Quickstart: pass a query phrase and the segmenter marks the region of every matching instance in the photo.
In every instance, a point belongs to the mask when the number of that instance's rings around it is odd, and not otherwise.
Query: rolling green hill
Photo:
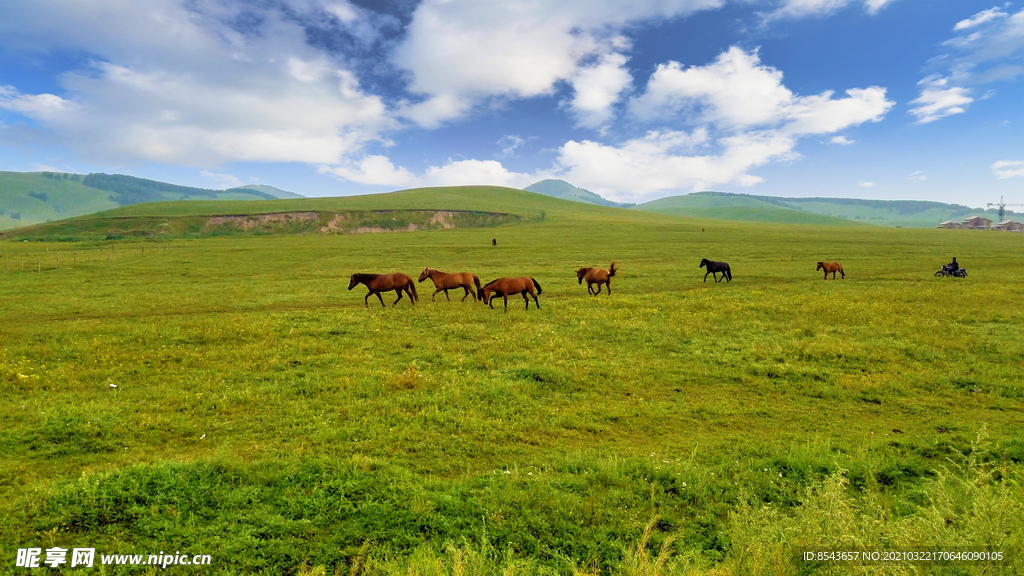
[[[552,179],[548,179],[533,184],[524,188],[524,190],[567,200],[604,206],[628,207],[634,204],[619,203],[605,199],[599,195],[585,189],[579,188],[563,180]]]
[[[253,234],[280,233],[344,233],[427,230],[474,227],[488,227],[525,222],[557,222],[580,217],[591,218],[598,222],[607,219],[641,222],[668,217],[576,203],[516,189],[490,186],[464,186],[414,189],[382,194],[340,197],[245,201],[205,201],[140,203],[7,232],[4,236],[21,239],[70,241],[127,238],[173,238],[246,233]]]
[[[216,190],[181,186],[128,176],[96,173],[87,175],[49,172],[22,173],[16,172],[0,172],[0,230],[23,227],[138,203],[205,199],[212,200],[295,199],[303,196],[264,185],[250,185],[224,190]]]
[[[839,220],[903,227],[933,227],[946,220],[959,221],[974,215],[984,215],[994,221],[999,217],[997,211],[976,209],[960,205],[923,201],[900,201],[836,198],[788,198],[706,191],[684,195],[667,197],[636,206],[633,209],[669,214],[737,220],[755,220],[776,222],[835,223]],[[1007,212],[1006,218],[1021,217],[1011,212]]]

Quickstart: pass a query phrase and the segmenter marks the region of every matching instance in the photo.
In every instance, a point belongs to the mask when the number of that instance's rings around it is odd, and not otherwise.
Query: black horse
[[[704,278],[704,282],[706,282],[706,276],[711,273],[716,282],[720,281],[716,274],[717,273],[722,273],[724,278],[729,282],[731,282],[731,272],[729,263],[712,261],[705,258],[701,260],[699,267],[706,268],[707,271]]]

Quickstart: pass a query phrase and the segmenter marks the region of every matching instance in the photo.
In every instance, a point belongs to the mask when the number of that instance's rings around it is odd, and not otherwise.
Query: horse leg
[[[393,304],[393,306],[396,306],[398,302],[402,299],[403,295],[403,294],[400,288],[396,288],[395,290],[398,295],[398,297],[396,300]]]
[[[507,311],[508,298],[508,294],[507,292],[503,295],[504,302],[504,306],[506,313]]]
[[[436,294],[440,292],[442,290],[439,288],[437,288],[433,294],[432,297],[432,302],[433,302],[437,301],[435,300]]]
[[[539,302],[535,293],[531,292],[530,293],[530,294],[533,298],[535,302],[535,304],[538,310],[540,309]]]
[[[609,278],[606,282],[607,291],[610,296],[611,293],[611,289],[610,285],[611,279]]]
[[[588,281],[588,294],[590,295],[594,295],[592,283]]]
[[[594,294],[595,296],[601,293],[601,290],[602,286],[601,282],[597,282],[596,285],[597,285],[597,289],[595,293]]]
[[[465,294],[463,297],[460,301],[460,302],[464,302],[466,298],[471,294],[470,289],[464,285],[462,286],[465,292]]]
[[[372,290],[371,292],[370,290],[364,299],[364,304],[367,308],[368,306],[368,300],[369,296],[373,294]]]
[[[498,295],[499,294],[495,293],[489,296],[488,303],[491,309],[493,309],[493,299],[497,297]]]
[[[706,272],[704,279],[704,283],[706,283],[706,276],[711,273],[710,270]]]
[[[524,309],[528,310],[529,302],[529,298],[527,295],[527,290],[523,290],[521,293],[522,297],[523,297],[526,304],[526,308]]]
[[[382,305],[382,307],[386,307],[382,298],[380,291],[375,292],[375,293]]]

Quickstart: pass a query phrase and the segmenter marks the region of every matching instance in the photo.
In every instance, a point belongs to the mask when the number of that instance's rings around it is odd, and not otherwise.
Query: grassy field
[[[231,236],[163,241],[1,242],[6,272],[0,276],[0,450],[0,548],[5,572],[13,572],[16,548],[95,547],[98,554],[209,553],[213,568],[173,568],[174,573],[261,574],[1015,574],[1022,573],[1024,352],[1024,235],[1011,233],[765,224],[692,219],[579,204],[503,189],[443,189],[301,204],[339,202],[352,209],[424,208],[503,211],[540,217],[512,226],[366,235]],[[419,306],[363,307],[364,288],[346,291],[349,273],[402,271],[415,277],[424,266],[494,277],[530,275],[543,286],[539,311],[511,297],[508,311],[430,298],[429,281],[419,285]],[[804,548],[905,547],[977,547],[1011,552],[1009,563],[944,566],[811,563],[797,557]],[[589,297],[573,273],[580,266],[606,266],[614,259],[621,266],[610,296]],[[701,257],[730,262],[732,283],[702,283]],[[217,210],[198,202],[121,208],[139,217],[166,210]],[[824,282],[814,268],[818,260],[841,260],[848,279]],[[932,273],[953,256],[971,271],[968,279],[935,278]],[[151,567],[119,570],[136,574],[164,572]]]

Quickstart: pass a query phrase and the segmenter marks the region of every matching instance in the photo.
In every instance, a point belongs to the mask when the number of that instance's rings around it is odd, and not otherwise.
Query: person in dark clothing
[[[951,263],[947,265],[947,268],[951,270],[949,271],[955,272],[959,269],[959,265],[957,261],[956,257],[954,257]]]

